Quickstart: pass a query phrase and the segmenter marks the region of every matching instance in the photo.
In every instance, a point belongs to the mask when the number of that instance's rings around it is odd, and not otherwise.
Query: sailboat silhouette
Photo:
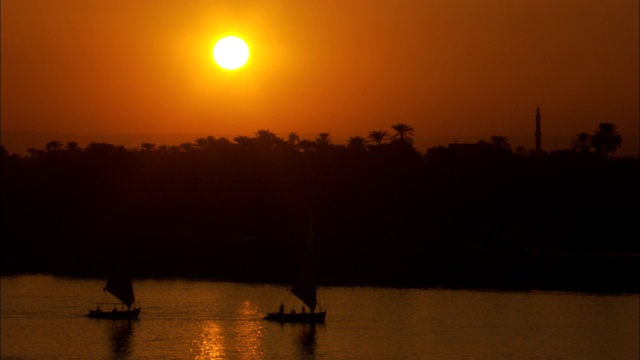
[[[283,304],[278,311],[267,314],[263,319],[282,322],[317,323],[324,323],[326,315],[326,310],[319,306],[317,300],[317,288],[315,276],[315,271],[313,233],[312,225],[310,219],[309,226],[309,232],[307,238],[302,264],[297,279],[293,283],[290,292],[299,299],[309,308],[309,312],[303,311],[298,313],[294,311],[285,313]]]

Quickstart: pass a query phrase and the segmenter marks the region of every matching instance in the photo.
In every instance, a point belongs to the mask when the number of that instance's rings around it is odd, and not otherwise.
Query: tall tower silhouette
[[[541,118],[539,105],[536,109],[536,122],[535,143],[535,151],[536,153],[540,153],[542,151],[541,146],[541,124],[540,122]]]

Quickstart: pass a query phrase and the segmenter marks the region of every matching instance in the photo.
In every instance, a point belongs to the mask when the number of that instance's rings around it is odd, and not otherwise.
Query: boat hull
[[[273,321],[293,323],[325,323],[326,312],[322,312],[306,313],[268,313],[264,318],[264,319]]]
[[[136,309],[115,311],[101,311],[91,310],[85,316],[92,318],[111,319],[115,320],[120,319],[124,319],[133,320],[138,318],[140,312],[140,308]]]

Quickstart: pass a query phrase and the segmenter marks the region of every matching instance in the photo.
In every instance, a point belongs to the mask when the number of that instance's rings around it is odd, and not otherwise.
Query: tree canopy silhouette
[[[254,281],[285,280],[306,231],[308,209],[313,208],[322,281],[337,283],[363,283],[444,286],[525,286],[550,286],[547,279],[535,285],[520,277],[529,268],[545,268],[534,255],[541,249],[564,253],[611,253],[640,251],[637,217],[640,213],[640,159],[607,157],[621,141],[614,126],[600,126],[597,132],[601,156],[583,156],[570,150],[534,155],[532,151],[512,154],[507,137],[497,136],[472,144],[457,143],[435,147],[422,154],[412,144],[413,127],[397,123],[392,142],[384,130],[371,131],[368,137],[353,136],[344,144],[336,144],[325,131],[312,140],[290,133],[286,140],[265,129],[231,140],[209,136],[176,146],[143,143],[133,150],[109,143],[93,142],[82,148],[72,141],[65,147],[53,141],[23,157],[1,151],[3,224],[2,267],[14,271],[53,271],[60,273],[92,275],[110,260],[104,244],[126,245],[127,250],[140,254],[135,270],[146,276],[192,276]]]
[[[614,124],[610,123],[600,123],[597,129],[596,129],[591,137],[591,144],[595,150],[596,154],[605,158],[607,158],[609,154],[616,151],[618,147],[620,147],[622,142],[622,138]]]

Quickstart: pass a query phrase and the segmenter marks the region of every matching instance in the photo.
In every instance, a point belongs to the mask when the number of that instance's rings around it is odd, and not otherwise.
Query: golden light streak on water
[[[247,319],[240,323],[236,328],[236,338],[240,339],[239,348],[243,349],[243,352],[240,356],[241,359],[255,359],[264,358],[264,350],[263,339],[265,330],[264,329],[264,321],[262,320],[256,304],[249,301],[243,301],[239,310],[241,319]]]
[[[194,341],[195,343],[197,353],[195,357],[196,360],[226,359],[225,352],[223,333],[220,326],[215,321],[204,321],[201,326],[201,330],[199,338]]]

